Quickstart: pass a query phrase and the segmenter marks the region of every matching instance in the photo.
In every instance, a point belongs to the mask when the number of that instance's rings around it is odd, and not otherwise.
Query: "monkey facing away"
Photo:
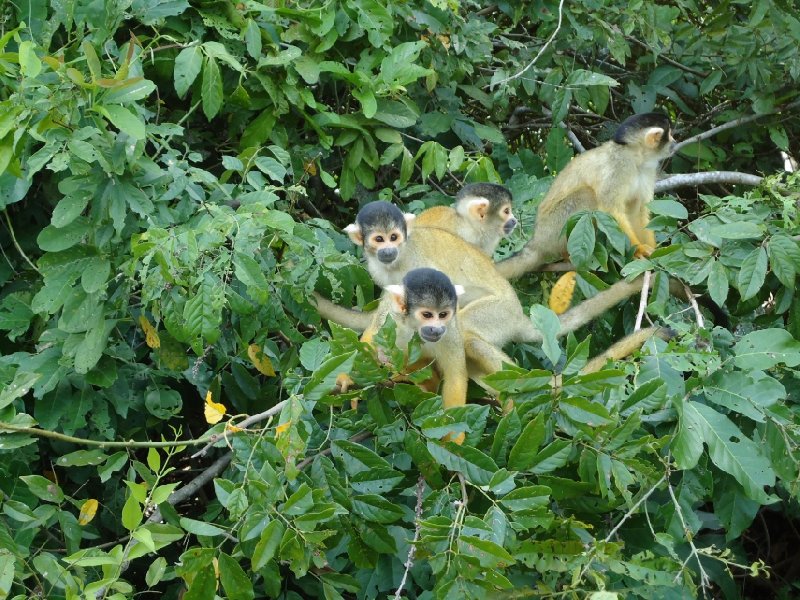
[[[512,211],[512,197],[510,191],[504,186],[492,183],[473,183],[465,186],[458,192],[452,206],[436,206],[425,210],[416,217],[414,227],[434,227],[446,230],[479,247],[490,258],[502,238],[511,234],[518,222]]]
[[[671,132],[671,122],[666,115],[659,113],[647,113],[632,116],[622,122],[611,140],[574,158],[557,177],[539,207],[533,237],[519,253],[497,263],[497,271],[506,278],[516,278],[549,262],[567,257],[566,239],[562,232],[570,215],[582,210],[599,210],[611,214],[634,246],[636,256],[648,256],[656,246],[654,231],[645,228],[650,218],[648,204],[653,198],[659,162],[672,154],[675,141]]]

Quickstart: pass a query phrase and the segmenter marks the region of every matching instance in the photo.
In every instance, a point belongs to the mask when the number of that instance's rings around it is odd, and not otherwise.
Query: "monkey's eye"
[[[424,319],[429,319],[433,318],[434,314],[430,311],[423,311],[421,314]]]
[[[394,242],[397,241],[399,237],[397,233],[392,233],[390,237],[390,241]]]
[[[510,207],[508,207],[503,210],[504,214],[507,215],[511,213]]]
[[[384,241],[384,237],[380,235],[378,235],[373,238],[375,243],[383,243]]]
[[[439,318],[443,320],[447,318],[449,316],[449,312],[448,311],[444,311],[439,313]]]

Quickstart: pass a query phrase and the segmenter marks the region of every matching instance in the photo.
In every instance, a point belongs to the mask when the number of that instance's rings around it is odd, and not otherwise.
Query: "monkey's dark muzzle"
[[[422,339],[427,342],[438,342],[442,337],[446,331],[446,327],[440,326],[422,326],[419,332]]]
[[[512,218],[507,221],[506,222],[503,227],[504,236],[505,235],[509,235],[515,228],[517,224],[517,220]]]
[[[382,248],[377,251],[377,257],[381,263],[388,264],[394,261],[398,257],[398,252],[397,248]]]

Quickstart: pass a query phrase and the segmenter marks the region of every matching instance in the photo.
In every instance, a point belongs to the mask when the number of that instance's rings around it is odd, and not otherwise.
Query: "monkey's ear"
[[[346,232],[353,243],[363,247],[364,241],[361,229],[359,225],[355,223],[353,223],[346,226],[343,230]]]
[[[393,310],[398,313],[406,313],[406,303],[405,298],[406,294],[404,285],[388,285],[383,288],[389,295],[392,305]]]
[[[659,146],[663,137],[665,133],[665,129],[658,127],[653,127],[646,130],[644,140],[645,138],[645,145],[649,148],[653,149]]]
[[[481,197],[476,197],[469,200],[467,204],[467,209],[471,217],[476,220],[481,220],[485,218],[489,208],[490,203],[488,199]]]
[[[464,287],[460,285],[454,285],[456,296],[458,297],[462,296],[465,292],[466,291]]]
[[[416,218],[416,215],[412,213],[404,213],[404,217],[406,224],[406,228],[410,231],[412,227],[413,223],[413,222]]]

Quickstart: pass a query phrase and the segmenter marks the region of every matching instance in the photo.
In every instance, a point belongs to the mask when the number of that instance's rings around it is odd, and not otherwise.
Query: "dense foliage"
[[[303,3],[212,0],[29,1],[3,4],[0,25],[0,249],[0,598],[125,598],[152,590],[169,599],[351,597],[515,597],[661,598],[791,596],[800,476],[800,301],[793,292],[800,265],[797,175],[779,173],[800,148],[797,125],[800,18],[793,3],[613,0],[567,3],[544,0],[483,6],[462,0],[335,0]],[[505,416],[477,385],[466,407],[443,412],[439,398],[395,377],[406,357],[392,346],[391,325],[381,335],[391,366],[380,364],[352,331],[322,323],[309,297],[315,289],[347,306],[372,301],[376,290],[339,227],[351,220],[363,200],[386,198],[413,210],[442,201],[466,181],[498,181],[510,186],[526,233],[552,177],[579,148],[604,142],[622,117],[656,108],[676,118],[678,138],[696,136],[666,166],[669,173],[733,171],[702,187],[672,188],[652,204],[660,247],[649,260],[637,260],[613,220],[585,213],[573,222],[570,245],[584,296],[624,276],[654,271],[647,315],[677,331],[673,342],[650,341],[641,355],[585,377],[577,373],[586,361],[633,327],[636,298],[564,342],[512,348],[518,366],[490,376],[491,385],[515,405]],[[723,308],[700,325],[691,306],[668,295],[671,275]],[[535,274],[516,284],[524,306],[546,301],[554,275]],[[740,173],[769,176],[756,188],[733,184]],[[452,429],[468,433],[464,446],[440,441]],[[343,391],[335,382],[341,372],[350,372],[356,388]],[[498,251],[503,256],[526,242],[518,233]],[[552,391],[552,372],[562,373],[562,386]],[[548,332],[546,310],[534,312]]]

